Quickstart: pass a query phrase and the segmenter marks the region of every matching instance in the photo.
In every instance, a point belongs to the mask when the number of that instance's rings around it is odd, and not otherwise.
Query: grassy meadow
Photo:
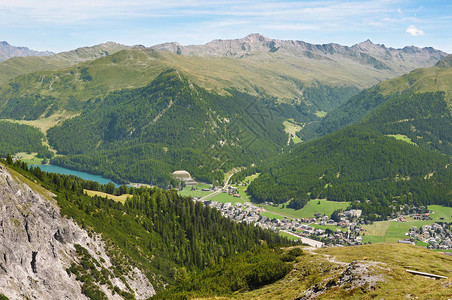
[[[424,225],[430,225],[436,222],[452,222],[452,208],[436,205],[432,205],[427,208],[432,211],[431,220],[422,221],[411,218],[407,218],[407,222],[385,221],[375,222],[369,225],[364,225],[365,233],[363,237],[363,243],[368,243],[397,242],[397,241],[406,237],[405,234],[414,226],[420,227]],[[416,244],[423,247],[425,243],[420,242]]]
[[[268,211],[264,212],[261,212],[260,215],[263,216],[268,217],[270,219],[282,219],[286,217],[284,216],[270,212],[266,212]]]
[[[130,194],[124,194],[119,196],[113,195],[98,191],[86,190],[85,188],[84,192],[90,196],[99,196],[105,198],[105,197],[109,199],[113,200],[117,202],[121,202],[123,205],[127,199],[128,198],[134,196]]]
[[[16,153],[16,155],[21,161],[26,163],[29,165],[37,165],[42,164],[43,159],[41,158],[36,157],[36,155],[39,153],[35,152],[31,153],[19,152],[20,153]]]
[[[415,145],[415,144],[410,138],[405,135],[400,134],[397,134],[393,135],[386,135],[386,136],[395,138],[395,139],[403,141],[413,145]]]
[[[287,208],[288,202],[276,206],[264,205],[260,205],[268,211],[284,215],[290,218],[313,218],[315,213],[321,213],[319,214],[330,216],[335,210],[340,209],[344,209],[349,206],[349,202],[337,202],[325,200],[310,200],[302,209],[298,210]]]
[[[222,203],[229,203],[233,204],[238,203],[242,203],[246,202],[241,199],[242,198],[235,197],[226,193],[225,193],[222,192],[218,194],[208,199],[211,201],[214,201]]]
[[[197,183],[197,184],[193,186],[191,185],[184,187],[183,190],[179,191],[179,194],[183,196],[196,197],[203,197],[213,192],[209,191],[202,191],[202,189],[210,189],[211,185],[210,184],[202,183]],[[192,190],[192,188],[196,188],[196,190]]]
[[[293,119],[289,119],[285,121],[284,120],[283,124],[285,128],[284,130],[290,137],[295,144],[302,142],[302,140],[295,134],[298,132],[302,129],[302,126],[298,123],[296,123]]]

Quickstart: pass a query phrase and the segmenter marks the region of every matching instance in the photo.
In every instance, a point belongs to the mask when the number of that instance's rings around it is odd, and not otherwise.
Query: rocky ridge
[[[260,34],[251,34],[241,39],[225,40],[215,40],[203,45],[192,45],[184,46],[178,43],[164,43],[150,48],[161,51],[168,51],[180,55],[190,56],[250,58],[262,59],[262,57],[269,57],[292,56],[298,59],[307,60],[314,60],[332,63],[346,61],[350,63],[358,63],[368,65],[378,70],[390,70],[396,73],[405,73],[419,67],[428,67],[433,65],[447,54],[439,50],[434,49],[430,47],[420,48],[413,46],[408,46],[401,49],[397,49],[378,44],[375,44],[368,40],[352,46],[345,46],[333,43],[319,45],[317,44],[311,44],[303,41],[271,39]]]
[[[54,57],[62,60],[66,60],[72,64],[76,64],[77,63],[96,59],[113,54],[119,51],[124,50],[131,48],[132,47],[118,43],[109,41],[111,42],[102,43],[97,45],[77,48],[77,49],[65,52],[61,52],[57,54],[56,53]]]
[[[67,271],[71,264],[80,264],[75,250],[77,245],[83,246],[100,265],[100,268],[110,269],[112,264],[106,250],[106,246],[100,236],[90,234],[72,221],[61,216],[59,209],[50,194],[39,194],[10,173],[4,166],[0,164],[0,292],[11,299],[87,299],[82,292],[82,283],[76,280],[76,276]],[[124,291],[134,294],[136,299],[146,299],[155,294],[153,287],[145,275],[137,267],[132,267],[131,271],[123,276],[125,281],[111,274],[109,279],[113,285]],[[109,299],[123,299],[118,293],[113,293],[106,284],[98,286]]]
[[[49,56],[54,54],[53,52],[47,51],[40,51],[30,50],[29,48],[25,47],[16,47],[11,45],[5,41],[1,41],[0,44],[0,61],[3,61],[13,57],[24,56]]]

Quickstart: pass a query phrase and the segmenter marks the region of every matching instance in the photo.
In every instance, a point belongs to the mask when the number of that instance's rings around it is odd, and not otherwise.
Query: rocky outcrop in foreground
[[[328,291],[335,289],[344,289],[345,291],[349,291],[360,288],[367,290],[373,290],[378,283],[384,281],[384,276],[372,270],[374,269],[382,269],[381,264],[377,262],[361,262],[355,261],[349,264],[348,264],[345,270],[337,276],[332,278],[328,278],[320,283],[315,285],[306,291],[304,293],[301,297],[297,298],[297,300],[303,300],[316,299]]]
[[[58,207],[50,194],[39,194],[33,190],[19,179],[9,173],[4,166],[0,164],[0,292],[11,299],[87,299],[82,292],[83,283],[76,280],[76,276],[67,271],[71,264],[80,264],[76,250],[76,246],[85,248],[91,257],[100,264],[96,268],[110,270],[112,265],[104,243],[99,236],[91,236],[72,221],[61,216]],[[145,275],[135,267],[127,274],[123,274],[123,279],[114,276],[113,272],[109,272],[109,282],[122,291],[134,294],[137,299],[145,299],[155,294],[153,287]],[[124,299],[117,293],[112,291],[107,284],[99,285],[100,290],[104,292],[108,299]]]

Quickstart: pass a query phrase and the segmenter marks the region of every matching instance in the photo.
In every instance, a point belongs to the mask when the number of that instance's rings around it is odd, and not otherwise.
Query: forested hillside
[[[50,144],[64,156],[53,158],[52,163],[76,169],[102,174],[118,182],[144,182],[162,186],[175,185],[170,173],[178,169],[185,169],[199,179],[211,182],[222,182],[224,172],[235,166],[245,165],[268,158],[281,152],[282,148],[287,146],[287,137],[282,125],[284,118],[296,116],[300,118],[300,113],[279,107],[275,108],[274,99],[258,98],[232,90],[229,95],[223,96],[209,92],[193,84],[182,74],[174,69],[163,73],[149,85],[143,88],[119,91],[111,94],[105,100],[94,103],[79,116],[64,122],[61,126],[56,126],[47,131]]]
[[[237,223],[221,216],[220,212],[198,202],[194,203],[191,199],[180,196],[173,190],[167,191],[156,188],[129,188],[123,186],[117,190],[109,191],[115,193],[129,193],[133,195],[122,204],[106,198],[86,196],[83,188],[99,188],[108,191],[109,188],[76,177],[42,172],[39,168],[29,168],[19,161],[13,163],[9,158],[4,164],[9,162],[11,167],[33,181],[41,185],[56,194],[56,199],[63,215],[73,219],[85,229],[94,234],[99,232],[106,242],[113,266],[112,271],[120,275],[135,266],[144,271],[156,290],[160,290],[169,283],[174,283],[180,274],[202,271],[207,266],[212,267],[221,263],[230,256],[265,245],[288,244],[287,240],[270,231],[242,223]],[[67,270],[78,276],[79,280],[92,289],[90,294],[101,298],[102,292],[92,283],[107,280],[109,276],[85,269],[74,266]],[[77,250],[83,259],[85,255],[82,248]]]
[[[43,146],[43,141],[45,138],[44,134],[36,128],[30,126],[14,123],[4,121],[0,121],[0,155],[4,157],[8,154],[20,152],[37,152],[39,157],[43,158],[45,157],[50,158],[52,153],[48,150],[47,146]]]
[[[283,203],[293,198],[306,202],[308,198],[325,198],[335,201],[351,201],[353,207],[360,208],[371,218],[390,215],[393,210],[392,203],[421,205],[436,204],[452,206],[452,194],[450,188],[450,178],[452,178],[451,159],[443,154],[422,149],[414,145],[385,136],[373,130],[356,125],[344,129],[298,147],[288,154],[282,156],[261,170],[261,175],[251,183],[248,190],[257,201],[271,201],[277,203]]]
[[[452,56],[448,56],[439,61],[436,66],[424,69],[419,69],[398,78],[383,82],[372,88],[363,91],[329,114],[320,122],[306,127],[300,135],[305,139],[310,139],[328,134],[353,123],[360,122],[385,134],[402,134],[410,137],[412,141],[420,146],[438,150],[449,155],[452,154],[451,134],[452,126],[451,118],[452,104],[451,96],[452,92],[452,68],[450,61]]]
[[[392,96],[383,104],[379,106],[368,114],[360,123],[364,126],[377,130],[381,133],[387,135],[404,135],[413,143],[424,149],[436,150],[446,154],[452,157],[452,116],[446,101],[444,92],[436,92],[414,93],[408,92]]]
[[[432,92],[416,93],[408,91],[387,96],[382,95],[377,86],[354,97],[345,105],[333,112],[322,121],[317,128],[317,135],[322,136],[335,131],[349,124],[354,123],[359,121],[360,126],[371,128],[383,134],[390,135],[405,135],[414,143],[426,149],[436,150],[452,156],[452,116],[446,100],[446,94],[443,92]]]

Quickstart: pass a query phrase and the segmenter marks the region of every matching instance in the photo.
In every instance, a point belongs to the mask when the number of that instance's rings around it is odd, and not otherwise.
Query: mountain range
[[[325,63],[329,62],[339,64],[339,63],[352,62],[360,64],[366,64],[378,70],[387,70],[393,74],[399,75],[416,68],[432,65],[439,59],[445,56],[444,52],[436,50],[430,47],[420,48],[412,46],[408,46],[401,49],[388,48],[384,45],[375,44],[368,40],[352,46],[345,46],[333,43],[327,44],[311,44],[303,41],[271,39],[260,34],[251,34],[243,38],[232,40],[215,40],[203,45],[194,45],[184,46],[177,43],[167,43],[153,46],[150,48],[161,51],[168,51],[182,56],[227,57],[241,58],[247,60],[256,60],[282,58],[286,56],[291,56],[295,58],[307,60],[312,59]]]
[[[291,119],[303,126],[316,123],[362,89],[387,78],[391,78],[416,68],[435,64],[445,53],[429,48],[406,47],[402,49],[389,48],[366,41],[350,47],[334,44],[314,45],[298,41],[273,40],[258,34],[252,34],[244,38],[235,40],[216,40],[201,46],[183,46],[173,43],[146,48],[141,46],[131,47],[110,43],[46,57],[13,58],[0,64],[3,74],[23,74],[10,78],[0,89],[0,117],[39,127],[46,134],[52,147],[64,156],[55,157],[53,163],[105,175],[119,182],[138,181],[166,186],[171,183],[171,172],[179,168],[187,169],[200,179],[215,182],[230,168],[261,161],[287,150],[287,135],[282,124],[287,119]],[[233,130],[244,132],[243,138],[235,141]],[[186,115],[194,116],[195,110],[200,116],[187,122]],[[31,67],[34,72],[28,73],[22,65]],[[143,166],[151,170],[148,174],[140,171]],[[129,150],[137,154],[132,158],[128,157]],[[131,165],[136,172],[126,172]],[[171,85],[177,86],[177,93]],[[213,153],[206,151],[209,146]]]

